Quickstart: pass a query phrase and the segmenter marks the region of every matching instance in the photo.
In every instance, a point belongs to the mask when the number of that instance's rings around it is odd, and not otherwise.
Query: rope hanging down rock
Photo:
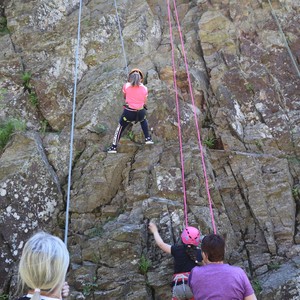
[[[175,13],[177,26],[180,38],[182,50],[188,81],[190,94],[192,102],[195,124],[197,134],[199,150],[201,158],[202,167],[205,181],[205,185],[209,203],[210,213],[213,230],[215,234],[217,232],[215,223],[213,210],[212,205],[212,201],[209,189],[208,179],[205,162],[199,127],[197,117],[196,109],[191,82],[187,59],[185,51],[183,39],[177,9],[176,0],[173,0],[174,11]],[[185,225],[188,226],[187,203],[185,188],[184,169],[184,161],[183,157],[182,148],[181,132],[179,108],[178,101],[178,96],[176,76],[176,71],[174,55],[174,48],[172,34],[172,25],[170,15],[170,5],[169,0],[166,0],[168,9],[168,16],[170,32],[170,37],[172,57],[173,71],[174,84],[176,103],[178,121],[178,125],[180,148],[181,165],[182,173],[182,177],[184,193],[184,207],[185,221]]]
[[[116,12],[116,16],[118,24],[120,40],[121,42],[122,48],[125,64],[127,75],[127,76],[129,75],[128,66],[127,62],[126,55],[122,33],[118,12],[116,0],[114,0],[114,3]]]
[[[275,21],[283,39],[285,46],[286,47],[293,64],[295,68],[299,78],[300,78],[300,72],[297,64],[295,60],[292,52],[290,48],[285,35],[280,24],[276,14],[274,10],[270,0],[268,0],[271,10],[272,15],[275,20]]]
[[[82,5],[82,0],[80,0],[79,7],[78,23],[77,34],[77,43],[75,55],[74,85],[73,94],[72,118],[71,124],[70,143],[69,161],[68,182],[67,194],[66,209],[65,228],[64,241],[67,246],[68,233],[69,219],[70,195],[71,182],[72,170],[73,151],[74,131],[75,117],[76,107],[77,84],[78,73],[79,57],[80,37]]]
[[[176,75],[176,70],[174,54],[174,49],[173,36],[171,18],[169,0],[167,0],[168,11],[168,15],[169,29],[170,35],[171,51],[173,70],[173,82],[175,94],[176,109],[177,113],[178,133],[179,143],[180,153],[181,169],[181,173],[183,192],[184,208],[185,224],[186,228],[188,225],[187,204],[186,188],[185,181],[184,157],[183,156],[182,136],[181,131],[180,112],[178,94]]]

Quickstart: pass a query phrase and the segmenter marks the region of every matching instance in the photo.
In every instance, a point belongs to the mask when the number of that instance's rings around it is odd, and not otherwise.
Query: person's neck
[[[41,291],[40,294],[42,296],[53,299],[60,299],[58,300],[62,299],[60,295],[60,294],[55,291],[50,292],[48,293],[44,291]],[[29,289],[28,294],[32,294],[32,295],[34,294],[34,290],[30,290]]]
[[[206,264],[223,264],[224,262],[223,261],[211,262],[208,260],[207,259]]]

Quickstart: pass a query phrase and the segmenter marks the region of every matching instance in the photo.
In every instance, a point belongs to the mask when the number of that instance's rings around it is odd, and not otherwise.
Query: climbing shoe
[[[149,144],[154,144],[153,139],[152,141],[151,137],[147,137],[145,140],[145,144],[151,145]]]
[[[107,153],[117,153],[117,146],[115,145],[113,145],[107,149]]]

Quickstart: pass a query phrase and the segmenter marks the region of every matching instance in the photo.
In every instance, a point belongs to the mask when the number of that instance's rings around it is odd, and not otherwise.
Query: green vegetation
[[[268,264],[268,269],[271,270],[278,270],[280,268],[280,264],[276,262],[275,262]]]
[[[254,290],[256,295],[259,295],[262,290],[261,284],[260,283],[258,279],[254,279],[252,282],[252,286]]]
[[[37,96],[35,92],[31,92],[29,95],[30,103],[33,107],[37,107],[39,103]]]
[[[246,90],[254,94],[254,88],[253,84],[252,84],[248,82],[244,84],[246,85],[245,86]]]
[[[84,60],[84,62],[89,66],[93,66],[97,65],[98,62],[97,57],[96,55],[91,55],[87,56]]]
[[[127,135],[126,135],[129,140],[134,141],[135,137],[135,135],[133,131],[131,130],[130,129],[127,133]]]
[[[103,226],[101,224],[97,224],[94,228],[92,228],[88,235],[89,235],[90,238],[97,237],[101,237],[103,234]]]
[[[296,164],[299,164],[300,162],[300,158],[296,157],[286,156],[287,157],[283,157],[285,158],[289,161],[288,162]]]
[[[6,145],[10,139],[13,133],[19,131],[24,131],[26,127],[25,123],[22,121],[14,119],[12,119],[4,123],[0,124],[0,149],[3,149]]]
[[[7,294],[0,294],[0,300],[8,300],[9,299],[9,295]]]
[[[214,137],[208,137],[204,139],[203,144],[207,146],[207,147],[211,149],[215,146],[216,140]]]
[[[23,84],[25,90],[29,91],[29,93],[31,92],[31,88],[32,88],[30,81],[31,81],[32,76],[31,72],[24,72],[21,77]]]
[[[256,139],[255,144],[259,149],[260,147],[261,149],[262,145],[261,141],[257,140]]]
[[[300,195],[300,191],[298,187],[296,185],[294,188],[293,186],[292,193],[292,194],[294,198],[298,198]]]
[[[9,32],[7,25],[7,18],[3,16],[0,16],[0,36],[3,36],[10,33]]]
[[[93,130],[97,133],[101,135],[105,135],[105,134],[107,131],[107,126],[102,124],[97,124],[99,125],[94,126]]]
[[[29,94],[29,99],[30,103],[33,107],[37,107],[39,104],[38,98],[36,93],[34,90],[34,88],[31,83],[32,76],[31,72],[24,72],[21,77],[23,86],[24,87],[24,91],[27,91]]]
[[[47,120],[45,119],[41,121],[40,122],[41,129],[39,130],[43,133],[45,133],[49,124]]]
[[[143,254],[140,259],[139,265],[139,269],[141,273],[141,274],[145,275],[148,271],[151,266],[151,261],[147,259]]]
[[[7,94],[7,89],[5,88],[0,88],[0,99],[1,101],[4,97],[3,96],[6,92]]]
[[[84,296],[88,296],[92,294],[98,287],[98,283],[97,285],[96,280],[98,278],[94,277],[93,276],[93,280],[92,282],[88,282],[83,284],[83,294]]]
[[[93,20],[89,19],[85,18],[87,19],[82,20],[82,24],[88,27],[92,25],[92,21]]]
[[[258,149],[262,152],[263,152],[263,145],[261,141],[259,140],[255,140],[255,144]]]
[[[91,261],[96,264],[99,265],[101,264],[101,254],[98,248],[98,253],[96,252],[94,252],[92,256]]]

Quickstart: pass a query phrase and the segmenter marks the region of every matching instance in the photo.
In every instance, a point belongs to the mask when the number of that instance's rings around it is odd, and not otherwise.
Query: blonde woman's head
[[[57,237],[51,235],[44,232],[39,232],[32,236],[27,242],[24,247],[19,266],[19,275],[23,287],[25,285],[34,290],[38,289],[42,290],[52,291],[58,289],[60,291],[64,283],[66,274],[69,264],[69,253],[63,241]],[[35,293],[34,298],[36,299],[40,299],[39,294]]]

